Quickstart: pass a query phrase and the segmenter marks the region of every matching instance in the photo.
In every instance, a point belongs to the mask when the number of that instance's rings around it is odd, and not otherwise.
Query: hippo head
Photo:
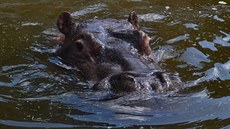
[[[134,92],[141,90],[164,92],[165,91],[175,90],[174,85],[180,85],[180,80],[169,74],[160,71],[154,66],[148,64],[152,62],[151,61],[140,58],[140,55],[151,55],[151,49],[149,43],[150,38],[143,31],[139,30],[138,20],[136,15],[132,13],[127,21],[109,20],[91,20],[80,23],[74,23],[69,12],[62,12],[57,19],[57,27],[61,33],[65,35],[64,44],[57,50],[57,54],[68,63],[79,68],[87,80],[95,81],[97,83],[92,88],[95,90],[110,90],[116,94]],[[136,48],[137,53],[130,52]]]
[[[81,65],[86,64],[94,63],[94,57],[100,53],[102,46],[102,44],[96,40],[92,34],[88,32],[81,32],[76,29],[78,27],[72,21],[71,15],[67,12],[63,12],[63,13],[59,15],[57,22],[57,26],[60,32],[64,34],[65,35],[65,39],[63,44],[62,44],[61,48],[57,50],[57,54],[64,59],[69,63],[81,67]]]

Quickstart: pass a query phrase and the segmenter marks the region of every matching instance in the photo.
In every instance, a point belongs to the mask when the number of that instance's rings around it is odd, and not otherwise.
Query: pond
[[[125,127],[131,129],[140,128],[230,128],[230,6],[230,2],[226,0],[154,0],[72,0],[65,1],[57,0],[40,0],[36,1],[26,0],[1,0],[0,9],[0,102],[0,127],[5,129],[9,128],[13,129],[26,128],[121,128]],[[141,21],[141,29],[147,33],[150,37],[158,36],[155,41],[150,43],[153,50],[152,57],[163,70],[178,74],[186,85],[186,89],[182,95],[176,96],[172,96],[154,95],[150,96],[144,95],[133,102],[126,101],[128,96],[118,99],[106,101],[99,101],[99,96],[104,93],[90,92],[86,89],[91,82],[84,81],[80,75],[78,69],[69,66],[62,63],[60,59],[54,54],[58,47],[54,42],[51,42],[58,34],[56,30],[56,21],[59,14],[64,11],[70,11],[72,16],[80,21],[93,18],[106,19],[106,18],[123,19],[127,19],[129,13],[135,11],[138,15]]]

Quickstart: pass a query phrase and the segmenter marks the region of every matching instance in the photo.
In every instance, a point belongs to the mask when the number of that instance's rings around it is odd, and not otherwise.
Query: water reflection
[[[207,63],[208,63],[211,61],[207,58],[210,57],[206,55],[197,49],[193,47],[190,48],[186,48],[188,49],[181,55],[180,60],[186,62],[187,65],[191,65],[196,67],[199,68],[203,68],[204,65],[202,64],[206,62]]]
[[[191,28],[195,30],[198,30],[198,25],[193,23],[187,23],[183,25],[187,28]]]
[[[166,16],[158,14],[150,13],[148,14],[144,14],[139,16],[139,18],[146,22],[156,22],[160,21],[166,17]]]
[[[135,125],[155,125],[182,122],[186,119],[187,121],[194,122],[198,120],[202,120],[202,121],[216,118],[221,119],[229,118],[228,117],[227,113],[229,113],[228,107],[229,105],[229,99],[225,98],[218,99],[212,100],[208,98],[205,92],[201,92],[185,97],[177,97],[165,98],[161,96],[158,100],[141,101],[132,106],[128,104],[123,105],[116,103],[109,102],[87,101],[83,99],[78,97],[75,93],[67,93],[59,95],[36,98],[25,98],[22,100],[32,103],[39,103],[46,100],[50,100],[48,110],[50,115],[54,114],[58,111],[64,113],[64,116],[57,118],[53,118],[59,123],[52,123],[48,116],[42,115],[40,119],[36,120],[41,122],[35,122],[29,123],[24,126],[20,124],[28,122],[4,121],[9,125],[15,125],[25,127],[35,127],[31,124],[37,124],[42,127],[50,126],[54,127],[58,127],[60,125],[63,127],[72,127],[70,126],[78,127],[78,125],[72,125],[72,122],[68,122],[73,120],[78,121],[97,122],[92,125],[94,126],[101,127],[104,125],[101,123],[107,123],[112,126],[112,125],[121,126],[132,126],[135,122]],[[31,105],[32,111],[36,108]],[[40,107],[39,111],[40,110],[45,107]],[[43,121],[49,123],[40,123]],[[60,110],[52,110],[57,108]],[[201,112],[198,115],[197,112]],[[68,124],[65,124],[66,121]],[[215,110],[220,109],[222,110]]]
[[[213,51],[217,51],[217,49],[214,45],[214,43],[210,42],[206,40],[204,41],[199,42],[199,44],[200,44],[202,48],[207,48]]]
[[[169,44],[170,44],[180,41],[184,41],[189,38],[189,34],[184,34],[184,35],[176,37],[167,41],[165,42]]]
[[[102,3],[98,3],[100,4],[91,5],[87,7],[86,7],[83,9],[79,11],[76,11],[71,14],[73,17],[82,16],[87,15],[85,14],[96,13],[98,12],[106,9],[107,5]]]
[[[230,80],[230,60],[228,61],[227,62],[223,64],[219,63],[215,63],[213,68],[208,69],[207,71],[203,72],[204,73],[204,77],[202,77],[194,82],[202,82],[206,81],[217,80],[219,79],[223,81],[226,80]],[[200,72],[199,74],[201,74]]]
[[[230,34],[228,34],[222,31],[219,31],[227,37],[222,37],[224,38],[216,36],[214,41],[213,42],[217,44],[219,44],[224,47],[226,47],[230,46]]]

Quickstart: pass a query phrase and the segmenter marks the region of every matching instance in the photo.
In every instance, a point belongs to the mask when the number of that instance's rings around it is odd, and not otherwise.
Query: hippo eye
[[[82,51],[84,47],[82,43],[80,42],[76,42],[76,46],[79,51]]]

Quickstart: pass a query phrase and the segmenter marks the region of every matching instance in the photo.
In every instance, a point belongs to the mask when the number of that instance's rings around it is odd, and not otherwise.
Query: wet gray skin
[[[139,30],[138,19],[135,13],[131,13],[127,21],[120,21],[112,19],[102,20],[93,19],[82,22],[73,22],[71,15],[67,12],[64,12],[58,17],[57,24],[59,31],[65,35],[65,39],[63,45],[57,50],[57,54],[68,63],[78,67],[82,72],[86,79],[94,81],[96,84],[91,88],[95,90],[109,90],[116,94],[122,95],[128,93],[141,90],[160,92],[176,91],[182,87],[182,83],[179,78],[179,77],[173,74],[163,72],[160,68],[156,66],[148,56],[151,52],[149,44],[150,38],[143,31]]]

